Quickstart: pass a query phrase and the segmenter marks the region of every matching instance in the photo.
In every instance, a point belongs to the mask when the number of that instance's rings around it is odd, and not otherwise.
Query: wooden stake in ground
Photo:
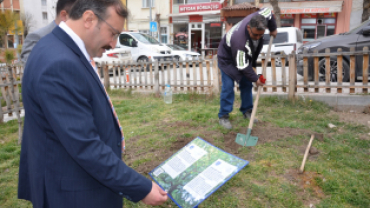
[[[314,133],[313,135],[312,133],[311,138],[307,147],[305,151],[304,157],[302,163],[302,164],[299,170],[299,173],[303,173],[306,160],[308,156],[309,151],[311,147],[312,142],[314,138]]]

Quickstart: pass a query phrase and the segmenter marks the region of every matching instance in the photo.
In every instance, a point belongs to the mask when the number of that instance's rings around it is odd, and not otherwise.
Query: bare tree
[[[281,27],[280,14],[281,14],[280,7],[278,5],[278,0],[270,0],[270,4],[272,5],[276,21],[277,27]]]
[[[33,26],[34,28],[34,21],[33,14],[32,14],[28,12],[21,14],[21,19],[23,24],[24,32],[24,37],[26,37],[31,29]]]
[[[363,22],[369,19],[370,15],[370,2],[366,0],[364,0],[363,4],[363,8],[362,21]]]

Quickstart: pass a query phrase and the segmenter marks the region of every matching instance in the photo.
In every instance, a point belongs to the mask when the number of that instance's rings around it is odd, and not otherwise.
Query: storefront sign
[[[213,3],[208,3],[194,4],[180,5],[179,8],[179,13],[197,12],[203,11],[207,11],[220,10],[221,8],[221,4],[218,2],[211,2]]]
[[[293,14],[281,14],[280,17],[282,19],[293,19],[294,18]]]
[[[329,12],[330,10],[330,8],[303,8],[301,9],[281,9],[281,14],[291,14],[308,13],[322,13]]]
[[[221,23],[212,23],[211,22],[210,27],[221,27]]]
[[[316,14],[301,14],[301,17],[304,18],[318,18],[316,17],[323,18],[334,18],[336,17],[336,13],[320,13]]]
[[[199,15],[189,15],[189,22],[203,22],[203,16]]]

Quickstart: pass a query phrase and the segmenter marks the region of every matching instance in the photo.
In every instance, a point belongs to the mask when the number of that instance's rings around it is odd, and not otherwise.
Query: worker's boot
[[[247,111],[247,112],[243,114],[244,119],[251,119],[252,109],[248,110]],[[254,123],[257,123],[258,121],[259,120],[255,118],[254,121]]]
[[[229,120],[229,115],[225,115],[220,118],[219,119],[219,124],[225,128],[228,129],[232,129],[232,126]]]

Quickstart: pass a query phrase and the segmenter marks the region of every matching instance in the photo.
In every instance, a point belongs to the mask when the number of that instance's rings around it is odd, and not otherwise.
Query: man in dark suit
[[[29,55],[33,48],[40,39],[51,32],[61,21],[65,21],[64,22],[68,19],[68,15],[69,11],[73,4],[76,0],[58,0],[57,4],[56,5],[56,16],[55,20],[50,23],[46,26],[37,30],[36,31],[29,34],[27,36],[22,47],[21,58],[21,60],[25,65],[26,63]]]
[[[109,99],[91,62],[91,57],[100,57],[105,50],[114,47],[128,13],[120,0],[77,0],[70,12],[70,19],[65,23],[63,22],[50,33],[40,40],[31,53],[25,69],[22,85],[22,93],[25,111],[26,112],[20,162],[19,177],[18,197],[32,202],[34,208],[121,208],[123,204],[123,197],[135,202],[141,201],[149,205],[159,205],[167,200],[167,193],[154,183],[127,166],[121,159],[122,135]]]

